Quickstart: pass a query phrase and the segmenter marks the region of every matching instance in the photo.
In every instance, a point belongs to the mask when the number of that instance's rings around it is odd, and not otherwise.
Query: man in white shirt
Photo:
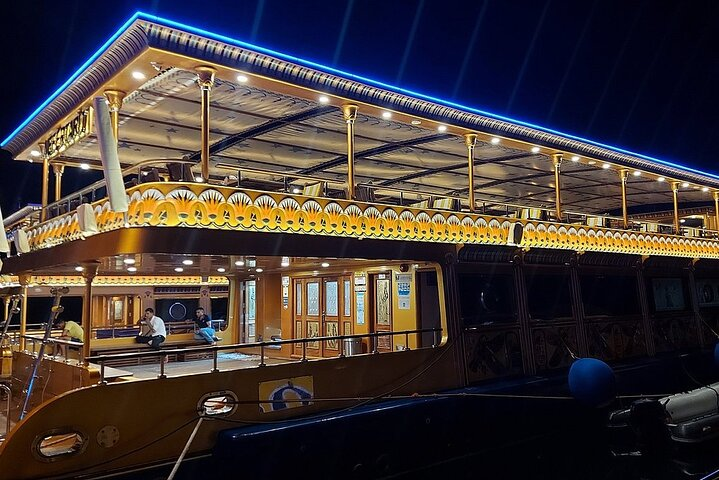
[[[137,343],[145,343],[155,350],[160,350],[160,344],[164,342],[167,334],[164,322],[160,317],[154,315],[154,310],[151,308],[147,308],[144,313],[143,319],[139,323],[143,325],[149,330],[143,334],[138,335],[135,339]]]

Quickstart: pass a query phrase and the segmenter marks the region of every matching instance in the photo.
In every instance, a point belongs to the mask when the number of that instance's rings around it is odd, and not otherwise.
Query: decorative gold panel
[[[557,224],[478,215],[466,213],[381,205],[369,205],[360,202],[253,191],[201,184],[161,183],[148,183],[129,189],[128,227],[163,226],[330,235],[360,238],[373,238],[465,244],[506,244],[509,228],[518,221],[525,226],[521,246],[650,255],[676,256],[698,258],[719,258],[719,241],[710,239],[608,229],[581,225]],[[74,212],[51,219],[28,230],[28,237],[32,250],[46,248],[56,244],[82,238],[78,225],[77,216]],[[99,231],[104,232],[125,227],[123,215],[111,211],[107,199],[93,204]]]

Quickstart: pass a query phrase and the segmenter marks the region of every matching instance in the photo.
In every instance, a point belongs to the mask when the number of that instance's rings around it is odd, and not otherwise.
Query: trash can
[[[362,342],[361,338],[347,338],[343,340],[343,352],[345,356],[350,356],[360,354],[362,353]]]

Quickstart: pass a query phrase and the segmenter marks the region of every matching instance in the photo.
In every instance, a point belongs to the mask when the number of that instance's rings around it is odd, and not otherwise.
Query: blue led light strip
[[[598,142],[537,125],[529,122],[518,120],[413,91],[347,72],[315,62],[299,58],[201,29],[153,15],[138,11],[109,39],[65,82],[1,143],[0,147],[3,147],[21,130],[45,107],[53,100],[114,42],[135,20],[143,20],[191,33],[279,58],[283,60],[298,64],[388,90],[397,93],[429,101],[464,111],[531,128],[606,149],[651,161],[658,164],[690,172],[719,180],[719,175],[706,172],[690,167],[630,151],[622,148]]]

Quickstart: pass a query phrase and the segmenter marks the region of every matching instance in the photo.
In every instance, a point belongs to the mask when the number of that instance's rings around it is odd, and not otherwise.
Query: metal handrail
[[[72,200],[77,199],[81,201],[84,195],[99,189],[106,187],[106,180],[103,178],[90,185],[85,187],[47,205],[44,209],[48,214],[53,209],[65,204],[69,205]],[[198,162],[184,159],[166,159],[148,159],[127,167],[121,172],[123,179],[127,176],[136,173],[139,181],[142,168],[149,166],[158,164],[177,163],[184,163],[195,164]]]
[[[160,357],[160,377],[165,378],[165,365],[161,358],[169,354],[175,354],[209,352],[213,352],[213,372],[219,372],[217,367],[218,359],[217,355],[219,351],[255,348],[260,347],[260,367],[266,366],[264,349],[269,346],[302,344],[303,352],[301,362],[307,361],[306,351],[308,343],[321,342],[335,340],[339,340],[339,356],[344,357],[344,340],[362,338],[376,338],[386,336],[404,335],[408,341],[410,334],[433,333],[433,341],[432,348],[436,348],[438,344],[437,334],[442,332],[442,328],[432,328],[428,329],[422,329],[382,332],[373,332],[365,334],[361,334],[315,337],[307,337],[299,339],[277,340],[227,345],[204,346],[155,351],[135,352],[90,356],[85,358],[86,361],[100,364],[100,383],[104,383],[105,362],[114,360],[135,359],[153,357]],[[374,341],[372,353],[378,353],[378,342]],[[408,346],[404,350],[410,350]]]

